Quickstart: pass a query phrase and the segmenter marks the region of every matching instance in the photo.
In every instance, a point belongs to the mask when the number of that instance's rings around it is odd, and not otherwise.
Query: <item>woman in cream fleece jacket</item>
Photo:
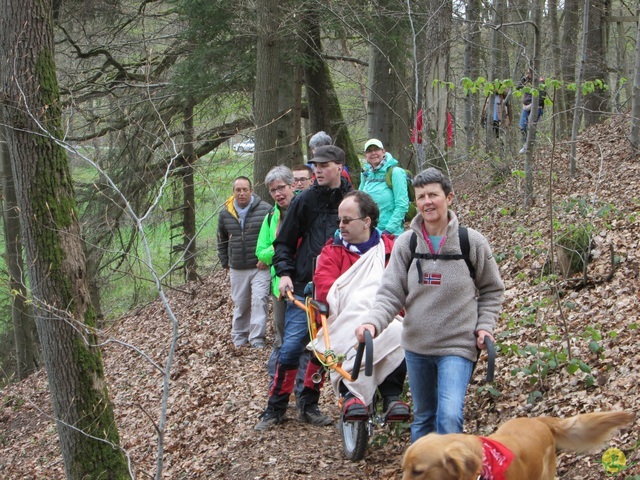
[[[356,329],[357,340],[362,341],[364,328],[375,336],[384,330],[401,308],[405,309],[402,338],[414,408],[414,420],[411,426],[412,442],[429,433],[436,432],[441,434],[462,432],[464,399],[479,349],[485,349],[484,338],[488,336],[493,339],[492,333],[500,312],[504,296],[504,285],[487,239],[475,230],[468,229],[470,249],[469,258],[475,270],[474,279],[464,259],[452,260],[437,256],[461,254],[457,216],[449,209],[454,196],[449,178],[433,167],[415,176],[414,183],[419,214],[413,220],[409,230],[397,238],[381,285],[365,323]],[[414,233],[417,238],[416,253],[431,253],[435,257],[427,259],[413,259],[409,241]]]

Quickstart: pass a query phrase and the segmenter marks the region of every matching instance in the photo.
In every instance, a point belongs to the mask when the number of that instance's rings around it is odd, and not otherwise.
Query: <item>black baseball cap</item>
[[[307,163],[324,163],[333,162],[341,164],[345,164],[345,152],[340,148],[334,145],[328,145],[319,147],[314,150],[314,156]]]

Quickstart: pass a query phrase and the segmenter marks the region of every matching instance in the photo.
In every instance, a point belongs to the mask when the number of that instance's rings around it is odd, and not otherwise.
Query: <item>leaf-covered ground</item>
[[[516,175],[491,186],[492,169],[477,161],[452,168],[458,202],[455,207],[465,224],[485,233],[501,260],[500,266],[507,288],[504,312],[498,330],[501,347],[493,395],[482,382],[486,364],[481,360],[467,397],[465,430],[470,433],[490,434],[499,424],[516,416],[565,415],[602,410],[640,411],[640,337],[637,326],[640,319],[640,160],[630,155],[625,136],[627,125],[617,121],[591,128],[578,146],[576,179],[570,179],[567,147],[556,147],[552,171],[548,148],[535,156],[535,205],[523,213],[520,181]],[[221,272],[207,277],[204,283],[184,286],[168,293],[169,302],[178,319],[180,335],[172,371],[163,463],[163,479],[400,479],[400,458],[409,441],[408,431],[379,430],[363,461],[354,463],[343,459],[339,431],[333,427],[319,428],[297,423],[295,410],[290,410],[288,421],[270,431],[258,433],[252,429],[265,405],[268,378],[264,369],[269,350],[234,349],[230,341],[231,305],[226,274]],[[64,479],[45,375],[42,370],[23,382],[3,388],[0,399],[0,479]],[[140,479],[155,477],[157,460],[156,427],[159,417],[162,380],[148,360],[124,344],[111,343],[104,348],[104,361],[123,446],[130,455],[133,474]],[[549,263],[551,214],[561,224],[591,222],[595,228],[586,287],[580,285],[580,277],[553,282],[544,276]],[[161,302],[153,302],[118,320],[106,334],[131,346],[163,365],[169,350],[171,328]],[[605,478],[599,452],[583,455],[562,452],[558,459],[558,478],[594,480]],[[610,442],[627,453],[630,462],[640,462],[638,430],[639,418]],[[325,388],[320,407],[336,420],[339,412],[329,388]],[[561,355],[568,345],[577,371],[570,374]],[[615,478],[640,475],[637,465]]]

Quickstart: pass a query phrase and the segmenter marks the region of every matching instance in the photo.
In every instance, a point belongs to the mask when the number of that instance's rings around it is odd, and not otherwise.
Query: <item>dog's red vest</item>
[[[513,460],[514,456],[510,450],[500,443],[485,437],[480,437],[483,445],[483,464],[480,479],[485,480],[505,480],[505,472]]]

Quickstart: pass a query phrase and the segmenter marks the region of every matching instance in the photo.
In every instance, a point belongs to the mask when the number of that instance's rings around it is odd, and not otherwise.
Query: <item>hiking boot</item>
[[[383,415],[386,422],[402,422],[410,420],[411,414],[408,404],[400,400],[399,397],[394,396],[384,397],[383,404]]]
[[[328,426],[333,424],[333,420],[329,417],[321,413],[317,404],[309,404],[303,407],[305,409],[300,410],[299,417],[299,421],[310,424],[320,426]]]
[[[363,421],[368,420],[369,416],[367,408],[364,404],[359,398],[352,396],[346,396],[344,404],[342,410],[342,420],[346,422]]]
[[[519,154],[523,154],[527,152],[527,146],[526,144],[520,149]]]
[[[269,409],[267,409],[260,417],[262,421],[255,425],[254,430],[259,431],[264,431],[269,429],[275,425],[281,423],[283,420],[283,414]]]

